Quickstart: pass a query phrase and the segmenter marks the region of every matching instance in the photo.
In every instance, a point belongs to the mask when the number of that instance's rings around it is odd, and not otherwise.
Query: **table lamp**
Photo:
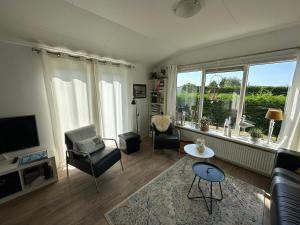
[[[275,121],[281,121],[283,118],[283,114],[281,109],[269,108],[267,112],[265,117],[266,119],[270,119],[270,122],[268,135],[268,139],[267,143],[269,144],[271,139],[274,127]]]

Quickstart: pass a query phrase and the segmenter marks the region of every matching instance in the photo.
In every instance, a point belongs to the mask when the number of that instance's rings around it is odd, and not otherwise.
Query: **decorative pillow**
[[[76,150],[80,154],[90,154],[99,150],[103,149],[105,146],[105,145],[101,137],[99,137],[95,136],[95,137],[90,138],[80,141],[79,141],[75,143],[77,147]]]
[[[163,132],[167,131],[172,121],[171,122],[170,116],[166,115],[156,115],[154,116],[153,116],[151,121],[155,126],[158,131]]]
[[[300,167],[299,167],[294,171],[298,174],[300,174]]]

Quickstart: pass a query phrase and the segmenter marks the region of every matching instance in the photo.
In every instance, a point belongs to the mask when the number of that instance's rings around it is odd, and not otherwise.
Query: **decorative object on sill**
[[[209,127],[210,121],[208,117],[203,116],[200,120],[200,130],[206,132],[210,131],[209,130]]]
[[[197,150],[199,153],[203,153],[205,149],[205,140],[203,139],[197,138],[195,142]]]
[[[254,127],[254,126],[253,122],[249,121],[246,121],[246,115],[243,115],[239,123],[240,129],[241,127],[244,133],[245,131],[245,129],[250,127]]]
[[[251,140],[255,143],[258,143],[263,136],[262,130],[258,128],[252,128],[250,131]]]
[[[140,98],[146,98],[146,85],[144,84],[133,84],[133,96],[135,99]]]
[[[185,124],[185,112],[183,111],[177,111],[176,114],[176,124],[182,126]]]
[[[225,119],[224,126],[224,135],[230,137],[231,137],[231,130],[232,132],[231,127],[231,118],[230,115],[228,119]]]
[[[270,123],[269,127],[268,138],[267,144],[269,144],[271,139],[274,127],[275,121],[282,121],[283,117],[283,114],[281,109],[269,108],[267,112],[265,117],[266,119],[270,119]]]
[[[136,114],[135,112],[136,116],[135,114],[136,118],[136,131],[137,135],[139,135],[138,120],[139,115],[137,105],[137,103],[134,97],[133,98],[131,102],[131,105],[135,105],[136,107]]]

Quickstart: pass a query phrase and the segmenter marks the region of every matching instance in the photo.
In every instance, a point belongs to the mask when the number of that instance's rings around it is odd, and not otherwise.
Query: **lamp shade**
[[[136,102],[134,97],[132,101],[131,100],[131,105],[136,105]]]
[[[280,121],[283,120],[283,114],[281,109],[279,109],[269,108],[267,112],[265,117],[266,119],[270,119],[270,120],[272,119],[276,121]]]

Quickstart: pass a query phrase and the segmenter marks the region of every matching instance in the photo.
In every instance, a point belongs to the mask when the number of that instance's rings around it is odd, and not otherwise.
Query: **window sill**
[[[199,129],[191,127],[192,126],[184,126],[176,125],[176,128],[185,130],[213,137],[221,139],[227,141],[233,142],[239,144],[248,146],[254,148],[252,147],[257,148],[261,150],[270,152],[275,153],[276,153],[279,148],[279,145],[275,143],[274,143],[266,144],[268,143],[264,140],[260,141],[259,143],[255,143],[250,140],[249,138],[243,137],[234,136],[230,137],[225,136],[223,133],[211,130],[207,132],[200,131]]]

